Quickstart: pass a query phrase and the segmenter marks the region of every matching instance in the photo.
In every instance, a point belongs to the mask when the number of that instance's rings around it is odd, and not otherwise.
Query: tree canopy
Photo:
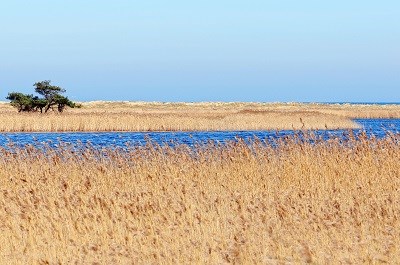
[[[66,106],[73,108],[77,107],[77,105],[66,97],[60,94],[67,92],[66,90],[60,87],[51,85],[51,80],[46,80],[44,81],[34,83],[35,92],[42,96],[42,97],[35,96],[30,94],[25,94],[18,92],[12,92],[8,94],[7,99],[11,101],[11,105],[17,108],[19,112],[34,112],[38,111],[47,113],[50,109],[54,111],[56,106],[58,112],[63,112]]]

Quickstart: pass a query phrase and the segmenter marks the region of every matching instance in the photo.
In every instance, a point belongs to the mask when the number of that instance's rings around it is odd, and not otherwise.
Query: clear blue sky
[[[13,0],[0,3],[0,101],[11,91],[33,92],[33,82],[49,79],[55,84],[67,88],[67,96],[74,100],[135,100],[158,101],[341,101],[366,102],[400,102],[400,1],[339,0],[335,1],[307,0],[252,1],[218,0],[189,1],[133,0],[71,0],[67,1],[45,0]]]

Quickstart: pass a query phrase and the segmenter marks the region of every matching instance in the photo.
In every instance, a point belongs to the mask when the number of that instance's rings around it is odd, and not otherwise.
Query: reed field
[[[391,134],[382,139],[350,136],[346,142],[334,137],[325,142],[312,135],[305,137],[293,136],[268,144],[258,139],[249,144],[241,140],[223,145],[212,142],[191,147],[184,145],[162,146],[149,142],[143,146],[129,146],[117,149],[109,148],[98,149],[90,146],[76,148],[63,144],[54,149],[29,146],[22,148],[10,145],[0,149],[0,258],[2,264],[305,264],[364,264],[400,264],[400,135]]]
[[[232,130],[263,130],[308,129],[342,129],[359,128],[359,125],[351,120],[355,118],[400,118],[400,105],[385,105],[317,104],[287,103],[186,103],[132,102],[82,102],[82,108],[76,109],[68,109],[62,114],[54,112],[46,114],[34,113],[19,113],[7,103],[0,103],[0,132],[43,132],[84,131],[94,132],[105,131],[209,131]]]

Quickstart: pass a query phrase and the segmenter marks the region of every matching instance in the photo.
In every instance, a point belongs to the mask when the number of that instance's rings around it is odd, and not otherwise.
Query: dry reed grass
[[[92,102],[83,102],[84,109],[93,112],[104,112],[104,110],[117,112],[142,111],[155,113],[164,111],[173,112],[195,113],[203,111],[219,111],[229,113],[248,110],[252,111],[279,112],[285,113],[308,112],[314,112],[342,116],[348,118],[400,118],[400,105],[356,104],[333,104],[311,103],[268,103],[224,102],[210,102],[188,103],[170,103],[148,102],[118,102],[94,101]]]
[[[232,263],[247,264],[293,264],[306,263],[323,264],[400,263],[400,135],[390,135],[384,139],[367,139],[363,137],[343,143],[336,139],[313,144],[300,142],[296,137],[276,142],[277,146],[266,146],[256,140],[251,146],[241,142],[220,146],[211,143],[193,148],[183,145],[172,148],[149,144],[142,147],[129,147],[126,151],[120,150],[87,148],[80,152],[64,146],[44,153],[32,146],[11,151],[4,148],[0,149],[0,258],[3,264],[224,264]]]
[[[162,113],[158,114],[146,113],[92,113],[88,114],[80,113],[49,114],[43,115],[35,113],[31,114],[24,114],[14,113],[0,116],[0,132],[34,132],[47,131],[51,132],[82,131],[96,132],[103,131],[210,131],[233,130],[268,130],[299,129],[317,129],[358,128],[357,124],[346,118],[333,115],[328,115],[312,112],[292,112],[288,113],[276,112],[259,112],[244,111],[229,114],[219,113],[198,113],[194,114],[182,113]]]
[[[351,121],[346,113],[347,109],[337,109],[329,105],[297,104],[230,103],[157,103],[135,102],[85,102],[82,109],[70,109],[63,114],[51,113],[47,115],[18,113],[8,104],[0,104],[0,132],[17,132],[22,131],[26,132],[49,131],[199,131],[209,130],[213,131],[220,130],[272,130],[297,129],[322,129],[355,128],[359,127],[355,122]],[[400,116],[399,108],[389,109],[378,113],[372,108],[359,112],[361,116],[363,112],[367,117],[372,112],[379,116]]]

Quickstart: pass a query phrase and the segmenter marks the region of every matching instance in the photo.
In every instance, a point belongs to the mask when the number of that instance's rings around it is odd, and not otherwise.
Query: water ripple
[[[51,146],[56,146],[61,143],[76,144],[90,144],[94,146],[103,147],[112,146],[123,147],[127,145],[143,145],[150,139],[158,144],[175,143],[182,143],[190,145],[197,143],[203,143],[211,140],[222,143],[240,138],[245,139],[254,139],[254,137],[265,140],[277,138],[295,134],[293,130],[285,130],[283,131],[245,131],[189,132],[117,132],[91,133],[85,132],[63,133],[6,133],[0,134],[0,146],[5,146],[11,142],[19,146],[24,146],[28,144],[37,145],[47,144]],[[384,136],[389,132],[398,133],[400,130],[400,119],[357,119],[355,121],[362,125],[368,135],[374,135],[379,138]],[[332,136],[340,136],[346,133],[346,130],[321,130],[312,132],[325,138]],[[355,134],[362,130],[354,130]]]

